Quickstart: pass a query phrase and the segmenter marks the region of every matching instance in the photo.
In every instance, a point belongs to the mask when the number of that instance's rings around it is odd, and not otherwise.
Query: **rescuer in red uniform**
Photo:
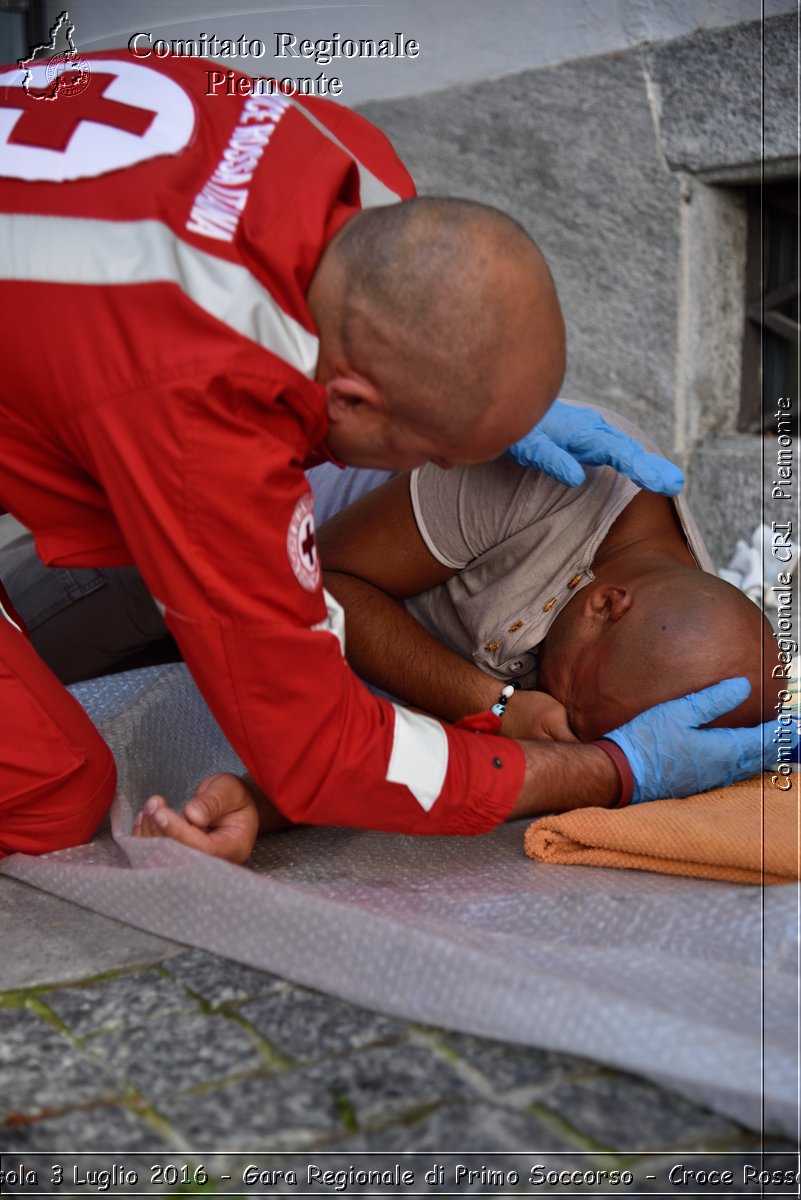
[[[491,209],[459,201],[412,201],[413,183],[382,134],[357,115],[328,102],[264,95],[206,96],[206,64],[183,58],[140,63],[123,50],[82,56],[84,84],[53,91],[41,66],[0,72],[0,220],[3,378],[0,399],[0,503],[33,531],[41,558],[58,566],[137,564],[213,713],[258,784],[291,820],[423,833],[481,833],[514,813],[615,802],[632,781],[625,754],[594,746],[524,743],[463,732],[371,696],[344,665],[338,608],[321,591],[311,498],[301,468],[324,457],[402,470],[430,459],[444,466],[493,458],[538,422],[555,398],[564,368],[563,326],[552,279],[537,248],[514,222]],[[0,853],[49,851],[90,838],[111,802],[115,778],[111,755],[78,706],[37,658],[8,605],[0,609],[0,709],[5,747],[0,779]],[[704,741],[712,786],[733,769],[750,774],[763,736],[757,729],[716,751]],[[657,778],[655,795],[675,793],[673,775]],[[674,719],[676,737],[690,727],[685,711]],[[720,712],[740,701],[727,694]]]

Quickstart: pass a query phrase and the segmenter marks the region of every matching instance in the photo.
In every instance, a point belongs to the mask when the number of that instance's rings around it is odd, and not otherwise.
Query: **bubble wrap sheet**
[[[644,1075],[750,1125],[796,1136],[798,1117],[799,908],[797,887],[750,888],[643,873],[536,864],[523,856],[523,823],[510,824],[483,838],[417,838],[343,830],[300,829],[262,839],[248,868],[220,862],[168,841],[130,838],[133,817],[152,790],[162,791],[180,808],[205,773],[240,767],[182,665],[147,669],[74,687],[118,757],[120,783],[109,824],[92,844],[37,859],[15,854],[2,862],[0,871],[129,924],[263,968],[372,1008],[424,1022],[581,1055]]]

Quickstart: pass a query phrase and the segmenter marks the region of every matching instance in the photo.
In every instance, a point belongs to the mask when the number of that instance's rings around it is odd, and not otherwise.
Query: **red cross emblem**
[[[27,95],[17,87],[0,87],[0,107],[24,108],[7,139],[9,145],[23,145],[64,152],[78,126],[84,121],[111,126],[142,138],[146,134],[157,113],[153,110],[107,98],[103,93],[116,78],[113,74],[93,74],[88,88],[79,95],[56,97],[55,102],[44,104],[35,94]]]
[[[26,71],[12,70],[0,72],[0,176],[31,181],[39,180],[56,182],[95,177],[159,156],[178,154],[190,143],[196,123],[196,110],[190,95],[167,74],[121,58],[87,58],[60,73],[60,85],[55,93],[46,65],[35,65]]]
[[[316,562],[316,539],[313,524],[309,522],[306,529],[305,536],[300,547],[301,552],[310,569],[314,569]]]
[[[290,521],[287,536],[287,552],[290,565],[295,576],[303,588],[309,591],[315,591],[320,584],[321,574],[316,545],[313,508],[313,501],[311,493],[306,493],[297,502]]]

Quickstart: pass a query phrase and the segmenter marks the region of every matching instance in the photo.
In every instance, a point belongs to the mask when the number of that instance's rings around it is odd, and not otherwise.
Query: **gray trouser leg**
[[[24,534],[0,549],[0,576],[14,604],[27,626],[34,647],[58,678],[68,683],[118,670],[123,666],[144,665],[139,661],[128,662],[132,655],[141,655],[168,637],[167,629],[138,571],[133,567],[109,569],[65,569],[45,566],[38,557],[31,535]],[[178,657],[173,651],[166,654],[168,658]]]

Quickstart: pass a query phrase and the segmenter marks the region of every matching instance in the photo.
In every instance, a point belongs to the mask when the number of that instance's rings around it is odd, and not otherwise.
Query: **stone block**
[[[243,1006],[241,1013],[280,1053],[301,1062],[309,1062],[354,1051],[374,1043],[400,1039],[406,1036],[406,1026],[391,1018],[356,1006],[334,997],[302,989],[292,989],[253,1001]]]
[[[576,1141],[565,1136],[532,1112],[484,1102],[469,1104],[444,1104],[421,1119],[377,1131],[347,1143],[348,1150],[433,1153],[437,1151],[469,1153],[469,1147],[492,1154],[513,1153],[523,1147],[541,1152],[565,1152],[578,1149]],[[518,1159],[514,1165],[521,1167]]]
[[[402,1115],[445,1100],[477,1098],[475,1091],[445,1062],[440,1059],[426,1045],[404,1044],[399,1046],[374,1048],[345,1058],[330,1059],[305,1070],[304,1077],[325,1087],[329,1092],[342,1098],[352,1112],[358,1126],[383,1125],[399,1119]]]
[[[223,1016],[177,1014],[127,1028],[118,1032],[99,1034],[88,1041],[87,1050],[123,1083],[136,1088],[150,1101],[178,1092],[262,1070],[266,1067],[255,1038],[239,1025]]]
[[[111,970],[151,963],[167,957],[180,949],[178,944],[141,931],[86,909],[9,877],[0,876],[0,991],[79,980]]]
[[[42,1152],[63,1149],[75,1153],[84,1153],[102,1148],[113,1154],[115,1163],[128,1152],[155,1152],[169,1148],[170,1144],[138,1115],[126,1108],[110,1105],[84,1108],[57,1116],[25,1124],[0,1127],[0,1153]],[[133,1160],[130,1165],[141,1171],[141,1164]]]
[[[572,1056],[531,1047],[500,1042],[461,1033],[449,1033],[444,1039],[447,1047],[481,1074],[496,1092],[503,1093],[522,1088],[536,1089],[579,1073],[597,1069],[594,1065]]]
[[[70,1040],[37,1014],[22,1008],[0,1008],[0,1122],[38,1114],[115,1100],[124,1090],[124,1085],[117,1081],[105,1067],[77,1048]]]
[[[197,948],[190,948],[176,955],[165,964],[166,971],[182,985],[212,1005],[237,1003],[272,992],[287,985],[280,978],[266,971],[261,971]]]
[[[797,15],[792,13],[699,32],[652,47],[647,61],[660,99],[660,132],[664,153],[671,167],[725,177],[728,168],[752,164],[757,182],[763,154],[766,161],[788,159],[788,174],[792,179],[798,147],[796,118],[798,91]],[[762,122],[763,38],[764,42],[764,131]]]
[[[302,1149],[345,1131],[335,1099],[323,1081],[311,1079],[306,1073],[290,1072],[274,1076],[253,1078],[192,1095],[165,1097],[159,1104],[159,1112],[179,1134],[184,1144],[199,1151],[222,1146],[229,1152],[258,1152]]]
[[[754,530],[763,520],[763,488],[762,466],[764,454],[766,481],[772,480],[771,454],[775,464],[775,450],[767,437],[764,443],[758,435],[738,435],[708,438],[695,449],[688,464],[687,498],[717,568],[727,565],[735,549],[738,538],[749,541]],[[768,511],[768,525],[771,518]]]
[[[197,1004],[177,982],[154,971],[141,971],[135,973],[78,987],[66,988],[44,993],[42,997],[75,1036],[84,1037],[110,1029],[137,1025],[145,1021],[183,1010],[197,1013]]]
[[[538,1103],[560,1117],[579,1133],[602,1147],[615,1151],[658,1152],[670,1147],[698,1150],[728,1143],[739,1135],[737,1127],[722,1117],[693,1105],[681,1097],[640,1080],[620,1074],[604,1074],[579,1082],[567,1081],[546,1092]]]

